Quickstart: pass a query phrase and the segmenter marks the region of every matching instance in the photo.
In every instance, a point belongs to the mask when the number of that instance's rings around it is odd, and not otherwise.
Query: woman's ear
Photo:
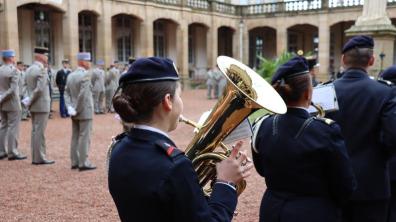
[[[172,106],[173,104],[172,99],[169,93],[167,94],[166,94],[162,102],[162,106],[165,111],[170,111],[172,110]]]
[[[375,56],[371,56],[369,60],[368,66],[373,66],[375,61]]]

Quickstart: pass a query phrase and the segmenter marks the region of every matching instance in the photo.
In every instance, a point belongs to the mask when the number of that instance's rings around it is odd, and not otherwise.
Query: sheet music
[[[223,143],[226,144],[230,144],[238,141],[243,139],[250,138],[252,135],[252,127],[247,117],[246,119],[241,122],[224,140]],[[211,112],[211,110],[204,112],[201,116],[197,124],[198,126],[202,126],[205,122],[206,120],[209,116]],[[195,128],[193,132],[197,133],[199,129]]]
[[[327,112],[335,111],[339,109],[338,104],[337,98],[334,86],[333,84],[328,84],[324,85],[320,85],[316,87],[313,89],[312,100],[313,103],[319,105]],[[309,107],[309,112],[311,113],[315,113],[318,111],[312,106]]]

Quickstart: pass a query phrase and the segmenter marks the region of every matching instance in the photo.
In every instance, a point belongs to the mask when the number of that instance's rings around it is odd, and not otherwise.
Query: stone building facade
[[[329,79],[330,73],[338,71],[340,65],[341,49],[347,38],[344,31],[351,27],[362,13],[363,0],[317,0],[285,2],[271,1],[254,5],[234,5],[222,2],[202,0],[37,0],[0,0],[0,49],[16,49],[18,59],[30,65],[33,56],[32,47],[37,46],[45,46],[51,48],[50,59],[53,67],[60,67],[62,59],[67,58],[75,65],[77,51],[88,51],[92,53],[94,61],[102,59],[108,64],[115,60],[126,62],[129,56],[139,57],[152,55],[168,57],[174,60],[185,80],[203,77],[208,68],[214,67],[217,55],[229,55],[253,67],[258,65],[257,54],[267,58],[273,58],[285,51],[298,51],[311,52],[317,55],[320,63],[320,80]],[[388,0],[387,15],[392,19],[392,23],[396,23],[396,0]],[[382,50],[386,56],[394,58],[394,49],[387,47]],[[384,67],[391,64],[382,64]]]

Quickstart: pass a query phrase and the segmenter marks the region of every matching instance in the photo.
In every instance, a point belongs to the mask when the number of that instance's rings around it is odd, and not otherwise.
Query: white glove
[[[30,97],[25,97],[25,98],[21,100],[23,101],[21,101],[25,107],[29,107],[31,102]]]
[[[77,113],[75,109],[71,106],[68,106],[67,109],[69,115],[71,116],[75,116]]]

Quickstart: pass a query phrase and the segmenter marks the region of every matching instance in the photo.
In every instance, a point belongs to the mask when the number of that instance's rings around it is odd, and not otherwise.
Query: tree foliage
[[[278,57],[274,59],[267,59],[263,57],[258,55],[257,57],[259,58],[260,62],[259,69],[258,67],[257,73],[263,77],[263,78],[269,82],[270,82],[272,77],[278,68],[280,66],[285,63],[292,58],[295,54],[290,52],[284,52]]]

